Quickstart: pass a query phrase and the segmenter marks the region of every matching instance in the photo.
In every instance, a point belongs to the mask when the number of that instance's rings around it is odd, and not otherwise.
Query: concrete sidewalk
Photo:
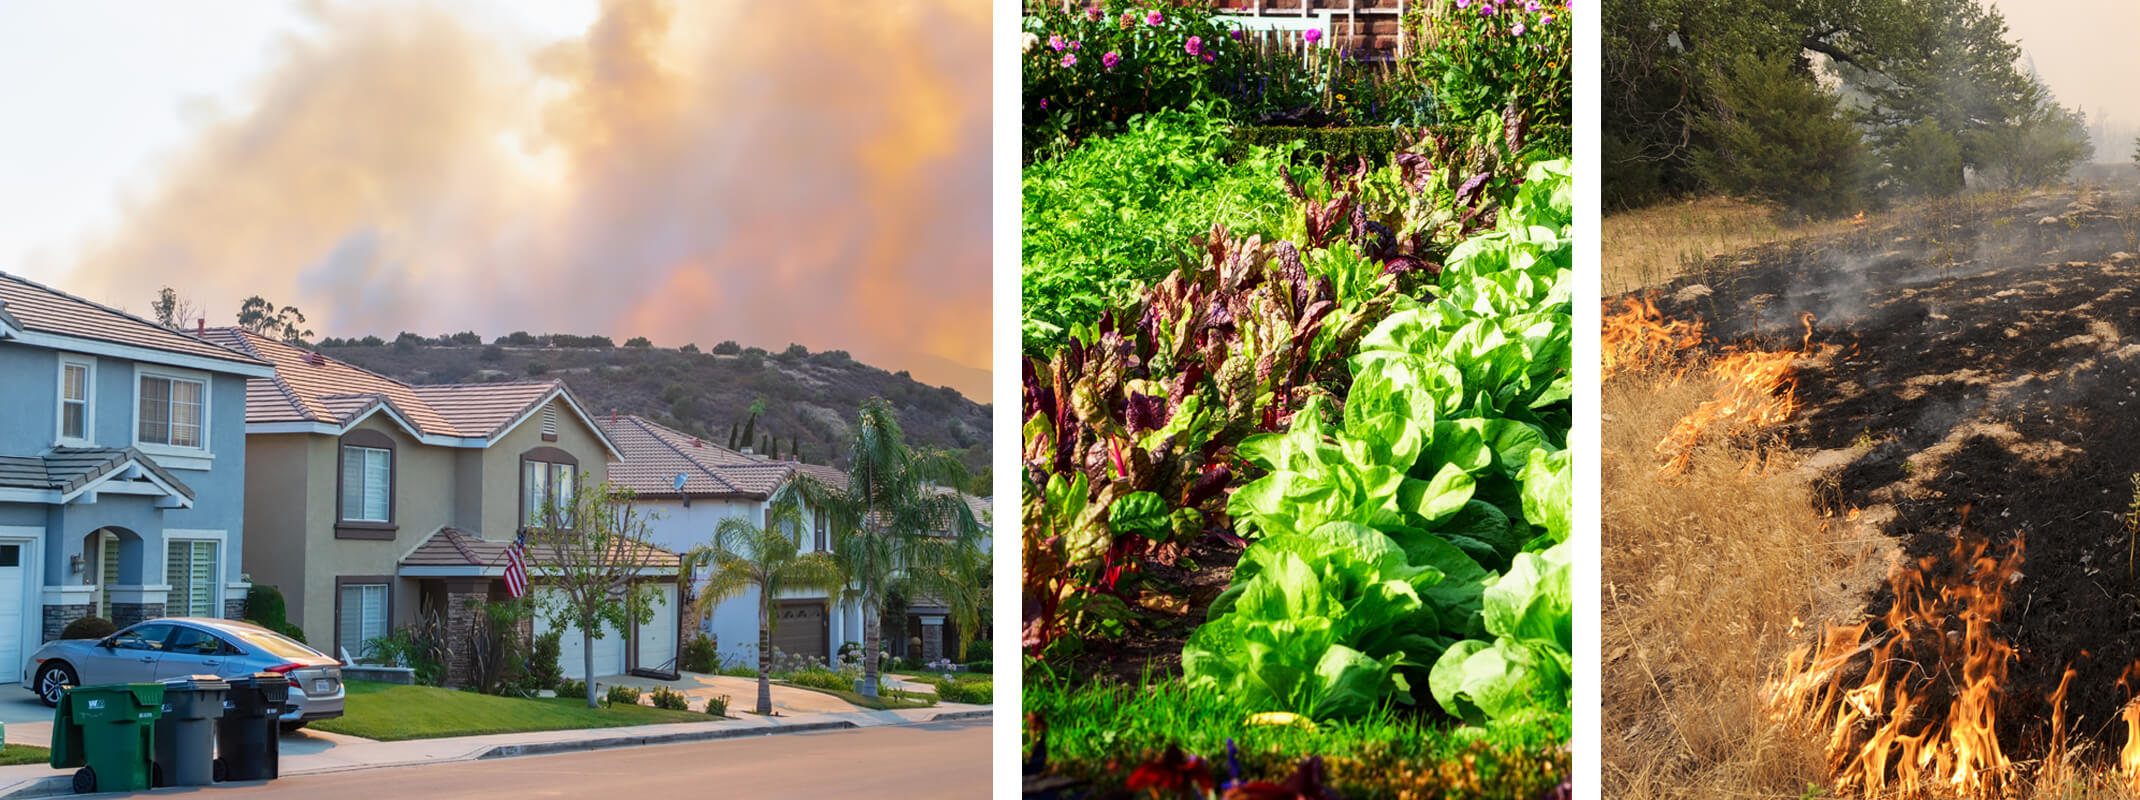
[[[888,711],[861,711],[766,717],[745,714],[743,718],[609,728],[581,729],[384,742],[310,731],[284,736],[279,774],[286,777],[378,768],[430,764],[653,744],[911,724],[950,719],[986,719],[991,707],[944,703],[934,707]],[[0,798],[33,798],[70,795],[72,770],[55,770],[43,765],[0,766]],[[42,723],[42,732],[31,731],[37,723],[7,726],[6,738],[10,743],[48,745],[51,723]],[[313,743],[327,746],[309,753]]]

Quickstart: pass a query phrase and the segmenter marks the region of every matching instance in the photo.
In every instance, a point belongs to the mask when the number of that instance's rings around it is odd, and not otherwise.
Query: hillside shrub
[[[64,627],[60,637],[63,640],[101,639],[118,631],[117,626],[110,620],[95,616],[86,616],[73,621]]]

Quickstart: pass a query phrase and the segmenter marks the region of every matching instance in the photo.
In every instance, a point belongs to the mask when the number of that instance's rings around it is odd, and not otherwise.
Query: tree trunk
[[[598,707],[595,690],[596,684],[594,679],[592,643],[594,639],[591,628],[583,624],[582,628],[583,646],[583,675],[586,691],[586,699],[587,707],[591,709]]]
[[[762,585],[759,591],[758,615],[759,629],[758,668],[758,691],[756,705],[756,713],[769,716],[772,712],[770,695],[769,666],[771,647],[769,637],[769,595]]]
[[[875,603],[863,602],[865,644],[863,685],[860,692],[863,697],[878,698],[879,652],[881,646],[880,613],[875,607]]]

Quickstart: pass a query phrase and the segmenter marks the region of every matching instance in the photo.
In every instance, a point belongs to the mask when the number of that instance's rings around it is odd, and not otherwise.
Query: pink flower
[[[1073,40],[1068,43],[1068,49],[1073,51],[1081,49],[1081,42],[1079,41]]]
[[[1470,0],[1456,0],[1455,5],[1459,10],[1469,6]]]
[[[1065,68],[1074,67],[1077,62],[1077,57],[1073,54],[1066,53],[1060,61],[1060,65]]]
[[[1207,63],[1212,63],[1215,59],[1213,53],[1206,51],[1201,56],[1201,60]]]
[[[1540,4],[1535,0],[1528,0],[1525,4],[1525,10],[1528,12],[1534,13],[1540,10]]]
[[[1192,55],[1201,55],[1203,50],[1202,41],[1201,36],[1190,36],[1185,44],[1185,51]]]
[[[1303,32],[1303,37],[1306,42],[1312,45],[1318,42],[1322,36],[1321,30],[1312,28]]]
[[[1164,20],[1164,16],[1159,10],[1152,10],[1146,15],[1145,20],[1148,25],[1155,26],[1163,24]]]
[[[1525,24],[1519,22],[1511,28],[1511,34],[1515,36],[1520,36],[1524,34],[1526,30]]]
[[[1103,67],[1110,70],[1116,66],[1120,61],[1120,57],[1117,52],[1111,51],[1103,55],[1101,61]]]
[[[1087,17],[1089,21],[1098,22],[1104,15],[1098,7],[1091,7],[1087,9]]]
[[[1048,44],[1049,48],[1059,52],[1064,50],[1066,45],[1065,41],[1058,35],[1051,35]]]

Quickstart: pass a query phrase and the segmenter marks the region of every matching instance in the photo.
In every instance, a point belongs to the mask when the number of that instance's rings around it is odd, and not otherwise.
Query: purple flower
[[[1077,62],[1077,57],[1073,54],[1066,53],[1060,61],[1060,65],[1065,68],[1074,67]]]
[[[1470,0],[1456,0],[1455,5],[1459,10],[1469,6]]]
[[[1241,40],[1243,37],[1243,31],[1237,28],[1230,31],[1229,34],[1231,38],[1237,41]]]
[[[1317,43],[1322,36],[1321,30],[1312,28],[1303,32],[1303,37],[1306,42],[1311,45]]]
[[[1207,63],[1211,63],[1215,61],[1214,55],[1212,52],[1206,51],[1201,56],[1201,60]]]
[[[1554,20],[1553,14],[1545,14],[1540,17],[1539,21],[1541,25],[1551,24]]]
[[[1073,40],[1068,43],[1068,49],[1073,51],[1081,49],[1081,41]]]
[[[1048,101],[1047,98],[1042,98],[1039,104],[1039,108],[1043,110],[1047,109],[1048,105]]]
[[[1185,44],[1185,51],[1192,55],[1201,55],[1203,50],[1202,41],[1201,36],[1190,36]]]
[[[1051,35],[1048,44],[1049,48],[1059,52],[1064,50],[1066,46],[1065,41],[1058,35]]]
[[[1087,17],[1089,21],[1098,22],[1104,15],[1098,7],[1091,7],[1087,9]]]
[[[1519,22],[1511,28],[1511,34],[1515,36],[1520,36],[1524,34],[1526,30],[1525,24]]]
[[[1164,16],[1159,10],[1152,10],[1146,15],[1145,20],[1148,25],[1155,26],[1163,24],[1164,20]]]
[[[1120,57],[1117,52],[1111,51],[1103,55],[1101,61],[1103,67],[1110,70],[1116,66],[1120,61]]]

